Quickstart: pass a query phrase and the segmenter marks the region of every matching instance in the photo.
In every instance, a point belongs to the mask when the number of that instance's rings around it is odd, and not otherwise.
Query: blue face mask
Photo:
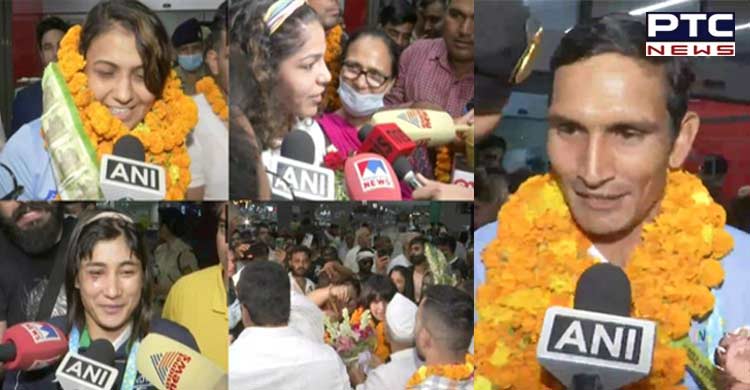
[[[338,94],[340,98],[343,107],[351,116],[360,117],[370,116],[384,106],[384,100],[385,93],[377,94],[362,94],[358,92],[341,78],[339,82]]]
[[[181,67],[187,71],[193,71],[197,69],[202,65],[203,61],[203,57],[199,52],[198,54],[188,55],[178,55],[178,62]]]

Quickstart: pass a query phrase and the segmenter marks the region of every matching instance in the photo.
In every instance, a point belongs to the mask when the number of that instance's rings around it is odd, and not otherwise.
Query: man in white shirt
[[[411,240],[419,236],[419,233],[415,232],[408,232],[401,234],[400,240],[401,242],[402,253],[392,258],[388,265],[387,270],[388,275],[392,269],[396,266],[400,265],[408,268],[412,266],[407,257],[409,250],[409,245]]]
[[[229,137],[227,121],[219,117],[203,94],[197,94],[192,97],[198,108],[198,122],[192,132],[188,146],[188,150],[191,160],[191,181],[187,194],[188,200],[228,200],[228,170]],[[206,63],[221,93],[223,100],[227,102],[229,59],[229,51],[226,27],[226,2],[224,2],[216,12],[211,28],[210,48],[206,55]]]
[[[289,265],[290,270],[289,275],[290,281],[293,282],[292,288],[296,291],[304,295],[305,295],[311,292],[316,288],[315,283],[306,277],[312,265],[312,253],[310,249],[301,245],[294,248],[291,252],[291,261]]]
[[[262,390],[269,389],[302,390],[322,389],[331,390],[350,390],[349,381],[344,364],[338,355],[330,346],[310,340],[289,326],[291,296],[289,279],[283,268],[279,264],[267,261],[254,261],[243,268],[237,287],[245,328],[229,349],[230,362],[228,375],[230,388],[244,390]]]
[[[354,367],[350,372],[352,381],[356,386],[356,390],[381,390],[404,389],[409,379],[413,374],[423,363],[418,357],[415,347],[414,331],[416,315],[418,306],[400,293],[396,293],[386,308],[386,337],[390,344],[391,349],[390,362],[380,366],[371,371],[364,381],[362,371]]]
[[[338,247],[338,253],[339,259],[343,262],[346,258],[346,256],[351,248],[353,248],[355,239],[354,238],[354,233],[351,231],[346,231],[343,235],[343,239],[340,243]]]
[[[358,253],[361,248],[369,248],[371,244],[371,232],[370,228],[366,226],[362,226],[357,230],[355,235],[356,241],[356,245],[352,248],[348,252],[344,261],[344,265],[351,270],[356,273],[358,273],[359,269],[356,258]]]

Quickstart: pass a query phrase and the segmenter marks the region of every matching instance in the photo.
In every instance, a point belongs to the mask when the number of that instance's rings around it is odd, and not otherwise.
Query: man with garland
[[[694,78],[688,63],[679,57],[646,57],[644,50],[647,33],[645,25],[633,18],[606,16],[575,27],[564,36],[550,63],[554,77],[549,110],[548,150],[552,174],[529,179],[502,209],[497,222],[476,231],[478,288],[477,305],[479,320],[475,331],[478,366],[477,388],[548,388],[555,383],[535,362],[536,343],[546,307],[557,305],[571,306],[577,278],[589,266],[597,262],[609,262],[624,268],[633,288],[633,316],[657,321],[657,341],[651,374],[635,388],[744,389],[750,386],[747,370],[748,358],[739,352],[750,343],[747,331],[735,331],[750,322],[750,308],[745,304],[750,295],[750,267],[746,263],[750,249],[750,236],[724,224],[725,214],[695,176],[679,171],[690,150],[701,123],[696,113],[687,110],[689,87]]]
[[[415,321],[415,339],[417,355],[425,363],[410,378],[406,386],[406,390],[427,390],[444,389],[467,390],[474,389],[474,368],[472,360],[467,353],[472,340],[473,328],[472,314],[474,307],[473,299],[466,293],[454,287],[445,285],[428,286],[424,293],[424,299],[420,302]]]
[[[344,45],[347,39],[343,27],[340,23],[341,19],[341,12],[338,0],[308,0],[307,3],[318,15],[325,31],[326,37],[326,50],[324,58],[327,67],[331,74],[331,80],[327,85],[321,107],[326,112],[331,112],[336,110],[341,107],[337,92],[339,84],[339,74],[341,66],[341,58]]]
[[[191,182],[187,194],[188,200],[228,200],[228,152],[229,144],[227,95],[229,80],[229,47],[227,33],[227,2],[225,1],[218,7],[211,25],[211,32],[208,43],[210,47],[206,54],[206,64],[211,74],[202,78],[195,83],[196,95],[192,96],[198,108],[198,122],[195,127],[188,148],[191,159]]]

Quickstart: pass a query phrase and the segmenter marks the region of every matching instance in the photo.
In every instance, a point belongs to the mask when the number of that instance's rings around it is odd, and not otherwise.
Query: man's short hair
[[[310,261],[311,259],[312,261],[312,253],[311,249],[303,245],[298,245],[293,248],[290,253],[292,256],[297,253],[304,253]]]
[[[210,25],[209,48],[217,51],[223,46],[222,37],[224,38],[224,41],[228,41],[228,36],[221,34],[227,32],[228,20],[227,0],[225,0],[220,4],[215,13],[212,21]]]
[[[469,348],[473,334],[473,314],[474,306],[473,299],[466,293],[454,287],[445,285],[431,285],[426,288],[423,299],[422,322],[439,345],[452,352],[465,352]]]
[[[626,15],[616,14],[599,17],[575,26],[564,36],[551,58],[550,67],[553,74],[561,67],[598,55],[608,53],[615,53],[654,65],[660,65],[664,69],[667,92],[666,106],[671,118],[672,134],[675,138],[680,130],[682,120],[687,110],[689,97],[689,90],[695,76],[687,59],[679,56],[672,57],[646,56],[645,44],[648,37],[646,25],[638,19]]]
[[[507,144],[505,140],[501,137],[494,134],[491,134],[486,137],[477,145],[480,152],[486,149],[495,148],[501,148],[504,152],[507,148]]]
[[[421,244],[423,247],[427,245],[427,239],[422,236],[418,236],[414,238],[409,242],[409,247],[410,247],[416,244]]]
[[[288,324],[290,313],[290,284],[288,276],[280,264],[269,261],[253,261],[243,267],[237,287],[239,300],[248,312],[252,323],[258,326],[278,326]]]
[[[415,24],[417,20],[417,16],[414,7],[405,1],[403,0],[396,0],[381,9],[378,18],[379,25],[385,26],[388,24],[395,26],[401,25],[407,23]]]
[[[442,235],[438,237],[436,244],[438,246],[446,246],[450,248],[451,252],[455,253],[457,242],[455,238],[449,235]]]
[[[69,24],[59,18],[54,16],[50,16],[42,20],[37,24],[36,29],[36,39],[37,47],[41,49],[41,44],[43,36],[49,31],[54,30],[59,30],[65,33],[69,28]]]

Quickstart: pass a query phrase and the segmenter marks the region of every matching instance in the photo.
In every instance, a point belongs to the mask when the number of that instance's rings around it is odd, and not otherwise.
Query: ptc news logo
[[[646,56],[735,56],[735,22],[734,13],[712,12],[707,13],[695,12],[649,12],[647,18],[648,38],[646,44]]]

